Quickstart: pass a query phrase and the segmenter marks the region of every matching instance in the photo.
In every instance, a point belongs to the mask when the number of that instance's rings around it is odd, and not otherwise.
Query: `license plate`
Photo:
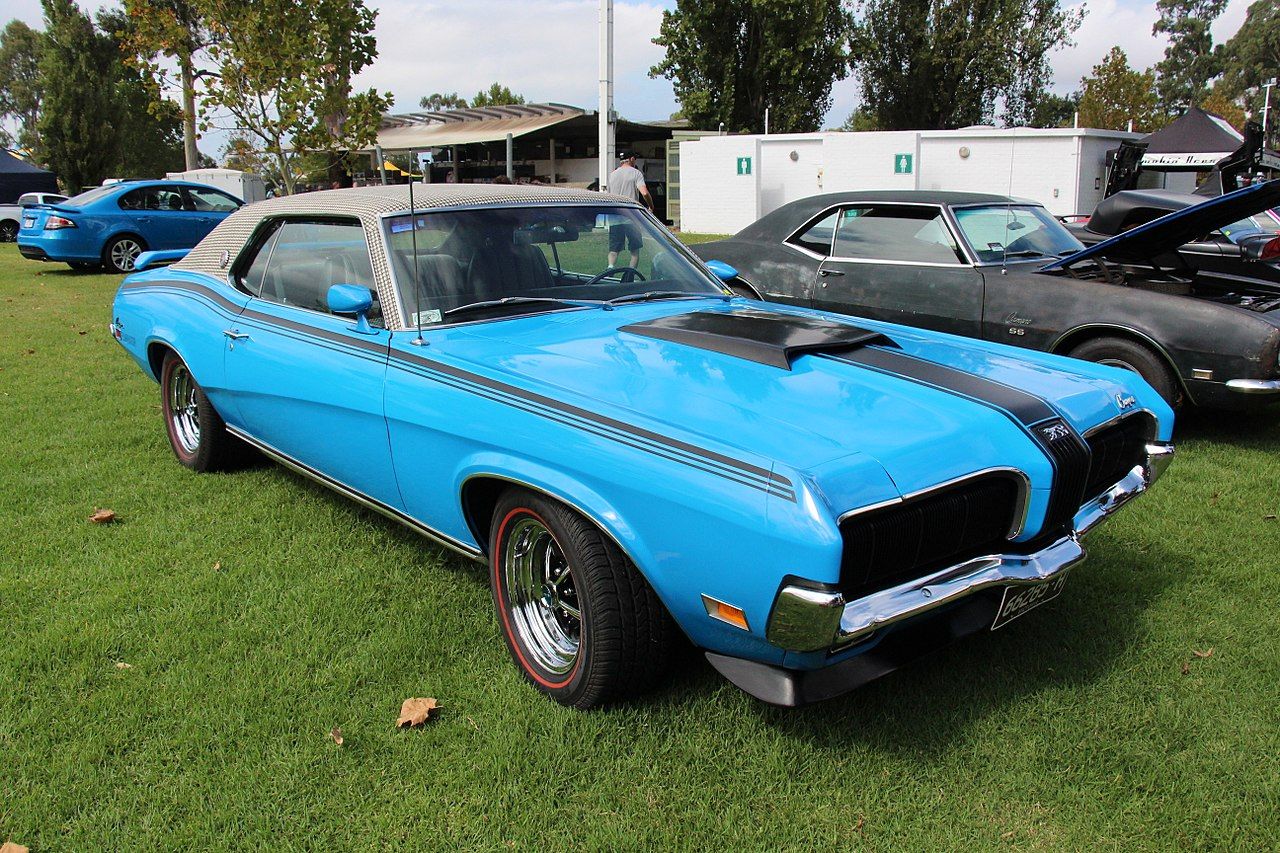
[[[1055,598],[1062,592],[1068,573],[1064,571],[1050,579],[1033,585],[1010,586],[1005,588],[1001,603],[990,630],[996,630],[1033,609]]]
[[[34,227],[35,223],[35,217],[25,217],[23,220],[23,228],[30,228]]]

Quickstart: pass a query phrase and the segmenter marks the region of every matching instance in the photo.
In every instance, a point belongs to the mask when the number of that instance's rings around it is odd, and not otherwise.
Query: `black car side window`
[[[925,206],[920,207],[910,206],[875,205],[842,209],[836,226],[833,257],[840,258],[947,264],[963,263],[963,257],[943,218],[940,208]]]
[[[825,257],[831,254],[832,241],[839,214],[838,210],[818,220],[805,229],[788,240],[792,244],[798,246]]]
[[[334,284],[352,284],[369,288],[374,301],[374,307],[368,318],[375,326],[380,315],[373,272],[363,228],[358,222],[285,220],[261,244],[240,280],[243,287],[262,299],[328,314],[328,290]]]

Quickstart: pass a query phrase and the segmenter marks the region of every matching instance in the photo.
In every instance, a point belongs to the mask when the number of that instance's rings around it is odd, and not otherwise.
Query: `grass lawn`
[[[106,326],[118,278],[25,261],[9,243],[0,247],[0,520],[0,835],[39,851],[207,848],[828,849],[1276,849],[1280,842],[1280,416],[1190,415],[1179,425],[1180,455],[1160,485],[1091,538],[1091,560],[1074,571],[1063,596],[1007,629],[976,637],[838,700],[796,711],[769,709],[734,689],[691,653],[659,692],[635,704],[587,714],[561,709],[522,683],[500,639],[483,570],[274,465],[226,475],[195,475],[174,461],[161,428],[158,391],[110,338]],[[434,696],[444,710],[422,730],[396,731],[399,703],[409,696]],[[115,510],[121,523],[99,527],[86,520],[100,506]]]

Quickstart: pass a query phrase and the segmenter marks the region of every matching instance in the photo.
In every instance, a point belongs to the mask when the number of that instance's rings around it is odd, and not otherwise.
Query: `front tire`
[[[648,582],[613,542],[587,519],[553,500],[522,489],[512,489],[503,494],[495,507],[490,536],[491,589],[502,633],[513,659],[527,680],[558,703],[583,710],[650,689],[665,671],[674,630],[670,617]]]
[[[1067,352],[1072,357],[1125,369],[1138,374],[1150,385],[1174,408],[1178,408],[1182,401],[1181,388],[1174,373],[1160,355],[1144,345],[1120,337],[1099,337],[1086,341]]]
[[[226,431],[225,424],[208,399],[183,360],[175,352],[168,352],[163,362],[160,379],[163,416],[170,445],[179,462],[190,469],[201,473],[229,469],[239,460],[238,441]]]
[[[108,270],[121,274],[128,273],[134,270],[137,257],[147,248],[141,239],[132,235],[122,235],[114,238],[105,245],[103,252],[103,264]]]

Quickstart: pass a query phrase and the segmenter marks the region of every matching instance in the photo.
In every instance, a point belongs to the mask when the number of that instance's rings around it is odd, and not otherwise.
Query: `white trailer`
[[[172,180],[181,180],[206,184],[230,193],[248,203],[266,199],[266,186],[262,178],[256,174],[231,169],[207,168],[178,172],[166,173],[166,178]]]

